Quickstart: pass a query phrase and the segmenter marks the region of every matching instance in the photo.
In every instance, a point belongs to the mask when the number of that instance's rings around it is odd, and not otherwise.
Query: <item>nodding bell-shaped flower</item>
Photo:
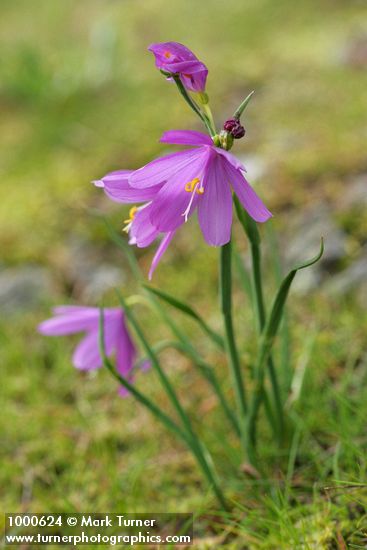
[[[164,236],[152,262],[149,279],[177,230],[196,212],[203,235],[208,245],[221,246],[229,242],[231,237],[232,215],[232,191],[236,194],[248,214],[257,222],[266,222],[272,215],[244,177],[245,168],[231,153],[215,145],[210,137],[197,131],[173,130],[164,133],[160,142],[193,147],[155,159],[136,171],[122,171],[109,174],[95,184],[104,188],[108,196],[118,202],[144,202],[141,206],[131,209],[126,228],[130,236],[130,243],[142,247],[146,247],[159,237]]]
[[[38,325],[38,330],[41,334],[51,336],[60,336],[83,332],[85,336],[76,347],[72,359],[73,365],[79,370],[91,370],[101,367],[103,363],[99,348],[99,334],[100,312],[99,308],[67,305],[54,308],[54,316]],[[107,356],[115,355],[116,367],[119,374],[131,383],[133,382],[133,368],[136,355],[136,349],[128,331],[125,320],[125,316],[121,308],[106,308],[103,310],[105,351]],[[126,396],[129,392],[121,385],[120,396]],[[145,370],[149,365],[144,363],[141,368]]]

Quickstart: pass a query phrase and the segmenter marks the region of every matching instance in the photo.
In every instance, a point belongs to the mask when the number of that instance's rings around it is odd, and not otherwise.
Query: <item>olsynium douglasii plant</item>
[[[285,397],[280,385],[278,372],[272,356],[272,347],[281,322],[290,286],[298,270],[312,265],[322,257],[323,243],[317,256],[291,270],[281,283],[271,306],[265,309],[262,287],[261,244],[257,222],[265,223],[272,215],[245,179],[245,168],[230,151],[235,141],[246,135],[240,119],[251,98],[252,93],[242,102],[231,118],[225,122],[221,131],[217,132],[206,92],[207,68],[189,49],[179,43],[169,42],[150,45],[149,50],[154,54],[157,68],[176,86],[182,97],[202,122],[207,133],[185,130],[169,130],[160,138],[163,143],[190,147],[156,159],[137,170],[121,170],[113,172],[94,182],[113,201],[133,204],[124,229],[129,236],[129,244],[147,248],[156,240],[160,241],[150,268],[149,280],[177,231],[184,226],[195,211],[205,240],[210,246],[219,247],[221,305],[223,320],[223,336],[214,331],[190,305],[146,284],[129,246],[123,246],[135,275],[141,281],[146,295],[174,334],[175,339],[151,345],[132,309],[133,303],[118,293],[119,307],[106,309],[75,306],[60,306],[55,309],[55,316],[39,325],[40,333],[57,336],[79,332],[87,333],[74,352],[73,365],[80,369],[94,369],[104,365],[119,382],[121,395],[136,399],[171,431],[184,442],[191,451],[222,508],[228,508],[224,487],[217,474],[211,454],[193,428],[192,423],[160,361],[160,351],[171,346],[188,356],[215,393],[231,427],[238,438],[247,461],[254,467],[261,469],[261,457],[257,456],[257,421],[260,408],[264,404],[275,438],[280,439],[284,431]],[[232,239],[231,234],[233,203],[240,223],[249,242],[252,262],[252,284],[259,336],[258,350],[252,371],[246,368],[239,355],[232,319]],[[218,348],[226,353],[236,405],[222,389],[213,367],[205,362],[187,337],[165,310],[163,302],[193,318]],[[169,415],[134,385],[135,371],[150,368],[155,371],[176,413],[175,418]],[[129,324],[146,355],[137,361],[137,349],[129,333]],[[267,378],[271,388],[271,397],[266,386]]]

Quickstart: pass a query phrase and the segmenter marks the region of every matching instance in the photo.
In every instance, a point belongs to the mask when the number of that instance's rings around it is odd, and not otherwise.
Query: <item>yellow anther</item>
[[[133,206],[129,211],[129,219],[125,220],[124,223],[129,223],[133,221],[138,210],[138,208],[137,206]]]
[[[202,187],[198,187],[196,191],[197,194],[202,195],[204,192],[204,188]]]
[[[185,191],[192,193],[195,189],[195,188],[199,182],[200,184],[200,179],[198,178],[194,178],[193,180],[185,184]]]
[[[171,53],[169,51],[165,51],[163,55],[168,59],[171,57]]]
[[[139,210],[137,206],[133,206],[129,211],[129,218],[125,220],[124,220],[123,224],[124,223],[126,227],[122,230],[128,232],[131,224],[133,221],[137,212]]]

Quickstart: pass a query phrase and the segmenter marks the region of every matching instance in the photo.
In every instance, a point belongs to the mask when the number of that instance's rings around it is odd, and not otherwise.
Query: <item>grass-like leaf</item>
[[[161,299],[186,315],[190,317],[198,323],[203,330],[212,340],[219,348],[224,349],[224,343],[223,338],[212,329],[207,324],[202,318],[192,307],[169,294],[145,284],[143,284],[144,288],[149,292],[152,293]]]

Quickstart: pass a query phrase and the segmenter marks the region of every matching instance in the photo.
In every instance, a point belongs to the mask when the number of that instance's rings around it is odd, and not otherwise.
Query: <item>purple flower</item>
[[[174,74],[178,74],[183,84],[187,90],[198,92],[204,92],[208,70],[206,66],[193,54],[193,52],[183,45],[176,42],[159,43],[151,44],[148,49],[154,54],[157,68],[168,73]]]
[[[79,306],[59,306],[53,309],[55,316],[41,323],[37,328],[41,334],[51,336],[59,336],[83,332],[87,333],[76,348],[72,358],[73,365],[79,370],[90,370],[98,368],[103,364],[99,349],[99,330],[100,312],[99,308]],[[119,308],[105,308],[104,313],[104,333],[106,356],[115,354],[117,370],[122,377],[126,378],[129,382],[133,381],[132,369],[136,355],[136,349],[127,330],[123,311]],[[128,392],[122,386],[119,393],[124,397]]]
[[[163,234],[163,238],[154,258],[149,274],[150,278],[178,228],[184,224],[193,213],[197,211],[200,226],[208,245],[221,246],[229,242],[231,236],[232,214],[232,192],[233,190],[251,217],[258,222],[264,222],[270,218],[271,214],[246,180],[243,174],[245,168],[232,154],[215,146],[210,137],[199,132],[179,130],[164,133],[160,141],[166,143],[195,146],[193,148],[167,155],[154,160],[138,170],[114,172],[95,183],[103,189],[112,200],[125,203],[142,202],[146,204],[131,209],[126,228],[130,236],[130,243],[142,247],[146,247]]]
[[[149,221],[156,230],[165,233],[175,231],[197,210],[199,223],[205,239],[209,245],[221,246],[229,242],[231,235],[232,213],[232,189],[248,213],[256,222],[264,222],[270,218],[271,214],[246,180],[243,174],[245,168],[232,154],[215,146],[210,137],[199,132],[178,130],[164,133],[161,141],[165,143],[196,146],[192,148],[156,159],[130,175],[128,179],[129,185],[135,189],[146,190],[154,188],[154,197],[149,207]]]

